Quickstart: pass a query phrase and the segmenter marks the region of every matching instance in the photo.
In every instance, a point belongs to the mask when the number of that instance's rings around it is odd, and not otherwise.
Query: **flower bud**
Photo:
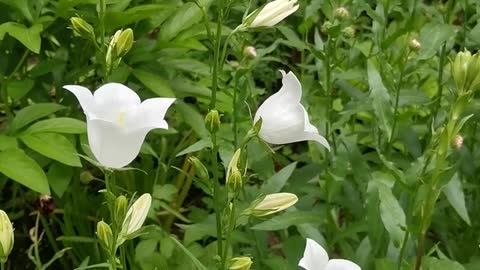
[[[96,234],[100,244],[101,244],[104,249],[109,251],[112,250],[114,244],[113,241],[113,233],[109,225],[103,221],[101,221],[97,223],[97,230]]]
[[[298,197],[294,194],[290,193],[273,193],[275,194],[270,194],[265,197],[260,203],[256,204],[252,210],[252,215],[258,217],[270,215],[286,209],[293,205],[298,201]]]
[[[124,219],[127,209],[128,205],[128,201],[126,197],[122,195],[119,195],[115,200],[115,215],[116,221],[120,221]]]
[[[271,27],[277,24],[297,10],[298,10],[299,6],[297,3],[298,0],[275,0],[268,3],[262,7],[254,11],[248,15],[242,24],[246,27],[254,28],[261,27]]]
[[[421,44],[418,40],[414,38],[415,39],[411,39],[408,44],[409,48],[413,51],[417,51],[421,49]]]
[[[95,41],[95,36],[93,27],[84,20],[82,18],[76,17],[72,17],[70,20],[74,34],[83,38],[88,39]]]
[[[209,173],[207,169],[204,165],[197,157],[192,156],[188,158],[189,161],[195,169],[195,170],[197,177],[198,177],[203,180],[207,180],[210,178]]]
[[[145,193],[137,199],[129,209],[124,219],[119,237],[121,243],[127,238],[131,236],[139,230],[142,226],[146,218],[149,211],[151,205],[152,199],[151,194]]]
[[[8,257],[11,252],[13,248],[14,242],[14,232],[12,224],[7,214],[2,210],[0,210],[0,261],[1,263],[5,263],[7,261]]]
[[[210,133],[215,133],[217,132],[219,128],[221,123],[220,119],[220,115],[218,111],[214,109],[210,110],[205,119],[205,124],[208,131],[209,129]]]
[[[337,7],[339,8],[335,9],[335,17],[339,19],[348,19],[350,15],[348,10],[344,7]]]
[[[476,53],[473,57],[469,51],[465,51],[458,53],[453,62],[451,68],[452,76],[455,82],[458,93],[461,94],[466,92],[475,91],[480,87],[480,54]]]
[[[95,179],[95,178],[90,171],[86,170],[88,171],[82,171],[80,174],[80,182],[83,184],[88,185],[91,181]]]
[[[463,145],[464,140],[462,136],[458,134],[453,138],[452,143],[452,147],[457,150],[461,149]]]
[[[250,59],[255,59],[257,57],[257,53],[255,47],[251,46],[246,46],[248,47],[245,47],[243,52],[246,57]]]
[[[347,26],[349,27],[345,27],[342,31],[343,35],[347,38],[354,38],[355,36],[355,28],[351,27],[353,26]]]
[[[132,29],[129,28],[124,30],[117,30],[110,42],[107,51],[106,58],[106,62],[108,66],[109,70],[117,67],[120,62],[122,57],[126,55],[133,46],[134,38]]]
[[[333,23],[329,21],[325,21],[321,27],[321,32],[324,33],[328,33],[329,29],[333,27]]]
[[[252,261],[250,257],[237,257],[230,260],[230,265],[228,269],[229,270],[249,270],[252,264]]]
[[[235,193],[241,188],[242,184],[242,175],[238,167],[241,155],[241,149],[238,149],[234,154],[231,159],[229,165],[227,169],[226,178],[226,182],[229,189],[229,192],[234,193]]]

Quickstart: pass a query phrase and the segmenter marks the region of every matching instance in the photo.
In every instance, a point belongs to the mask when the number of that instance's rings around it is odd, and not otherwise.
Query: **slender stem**
[[[388,150],[392,144],[394,139],[398,121],[398,112],[400,93],[402,84],[405,71],[405,67],[408,61],[408,57],[410,52],[410,49],[404,59],[404,61],[400,64],[402,64],[400,72],[399,78],[395,87],[395,96],[394,111],[393,116],[394,116],[391,133],[387,147]]]
[[[441,106],[441,101],[443,93],[443,79],[444,67],[446,59],[446,43],[444,43],[440,54],[439,65],[438,70],[437,83],[438,87],[437,100],[436,100],[432,115],[432,124],[436,116]]]
[[[50,244],[51,244],[53,249],[57,254],[60,250],[60,249],[51,230],[46,218],[42,217],[41,216],[41,220],[43,228],[44,229]],[[63,266],[64,269],[68,269],[68,267],[67,262],[66,262],[64,257],[63,256],[59,258],[60,262]]]
[[[231,203],[231,210],[229,218],[228,229],[226,237],[225,246],[222,258],[222,264],[221,270],[224,270],[226,266],[226,259],[228,255],[229,246],[231,239],[231,235],[235,228],[236,219],[235,218],[235,206],[236,198],[233,198]]]
[[[237,127],[238,119],[237,99],[237,93],[238,81],[239,79],[237,74],[235,74],[233,94],[232,106],[233,114],[233,130],[234,144],[234,148],[236,149],[238,145],[238,125]]]
[[[402,263],[406,247],[409,237],[409,232],[407,231],[406,230],[405,234],[401,247],[400,252],[397,263],[397,270],[401,270]]]
[[[40,239],[39,234],[39,230],[40,212],[38,212],[37,215],[35,223],[35,235],[34,240],[35,238],[34,249],[34,253],[37,267],[40,269],[42,269],[42,264],[41,259],[39,253],[39,245]]]
[[[2,261],[0,261],[0,270],[5,270],[5,263]]]
[[[7,117],[7,120],[10,121],[13,119],[13,115],[11,110],[10,108],[8,90],[8,85],[10,81],[13,77],[23,65],[28,56],[30,51],[27,48],[19,61],[9,76],[8,76],[1,81],[2,85],[1,88],[1,92],[3,99],[4,103],[5,113]]]
[[[215,37],[214,50],[214,59],[212,75],[212,91],[211,96],[210,109],[214,109],[216,104],[216,99],[218,87],[218,77],[219,69],[220,61],[219,63],[220,56],[221,40],[222,30],[223,16],[223,12],[224,11],[220,10],[217,24],[217,28]]]
[[[325,60],[325,68],[326,72],[325,81],[325,87],[327,98],[327,111],[326,132],[327,136],[330,140],[332,144],[333,148],[333,153],[336,153],[336,149],[337,149],[336,145],[335,136],[331,129],[331,123],[333,123],[333,116],[332,112],[333,108],[333,92],[331,78],[331,57],[330,55],[335,53],[334,51],[334,47],[331,46],[332,40],[333,39],[329,38],[326,45]]]
[[[220,191],[220,187],[218,179],[218,160],[217,156],[218,148],[216,134],[211,134],[212,138],[212,147],[211,156],[213,175],[213,180],[212,178],[214,189],[214,208],[216,219],[217,243],[217,255],[222,259],[223,245],[223,239],[221,213]]]

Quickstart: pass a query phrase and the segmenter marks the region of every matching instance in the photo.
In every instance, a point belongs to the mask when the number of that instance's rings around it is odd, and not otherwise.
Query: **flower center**
[[[122,127],[126,127],[127,117],[127,115],[125,111],[123,111],[119,113],[117,119],[117,124]]]

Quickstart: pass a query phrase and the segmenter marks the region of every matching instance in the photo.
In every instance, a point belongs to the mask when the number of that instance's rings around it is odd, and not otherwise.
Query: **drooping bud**
[[[347,19],[349,18],[350,14],[348,10],[344,7],[339,7],[335,9],[335,17],[342,20]]]
[[[421,44],[418,40],[414,38],[415,39],[411,39],[408,44],[409,48],[413,51],[417,51],[421,49]]]
[[[206,127],[212,134],[217,132],[219,128],[221,123],[220,119],[220,115],[218,111],[214,109],[213,109],[209,111],[209,112],[206,116],[205,121],[205,125]]]
[[[192,156],[188,158],[189,161],[195,169],[196,176],[203,180],[207,180],[210,178],[209,173],[207,169],[204,165],[197,157]]]
[[[252,261],[250,257],[237,257],[232,259],[231,259],[229,268],[227,269],[230,270],[249,270],[253,262]]]
[[[246,46],[248,47],[245,47],[243,52],[246,57],[250,59],[255,59],[257,57],[257,53],[255,47],[251,46]]]
[[[290,193],[273,193],[275,194],[270,194],[266,196],[263,200],[254,207],[251,214],[254,216],[260,217],[270,215],[286,209],[293,205],[298,201],[298,197],[294,194]]]
[[[457,150],[461,149],[463,145],[464,140],[462,136],[459,134],[458,134],[453,138],[452,143],[452,147]]]
[[[108,224],[103,221],[101,221],[97,223],[97,232],[96,232],[99,242],[104,249],[108,251],[112,250],[114,243],[112,230]]]
[[[14,242],[14,232],[12,224],[7,214],[2,210],[0,210],[0,262],[4,264],[7,260],[13,248]]]
[[[228,166],[226,176],[226,182],[229,189],[229,192],[232,194],[236,193],[242,186],[243,182],[242,181],[242,174],[239,168],[238,168],[241,155],[241,149],[237,149],[237,150],[232,157]]]
[[[82,18],[76,17],[72,17],[70,20],[74,34],[80,37],[94,41],[95,41],[95,35],[93,27],[84,20]]]

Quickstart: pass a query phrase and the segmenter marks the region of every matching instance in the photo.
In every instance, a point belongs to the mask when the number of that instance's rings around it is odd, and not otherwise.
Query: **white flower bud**
[[[252,12],[246,19],[243,24],[247,27],[253,28],[260,27],[271,27],[275,25],[281,21],[288,16],[295,12],[300,6],[296,4],[298,0],[275,0],[270,2],[263,7]]]
[[[276,193],[268,195],[259,203],[252,209],[252,215],[258,217],[270,215],[286,209],[293,205],[298,201],[298,197],[294,194],[290,193]]]
[[[250,59],[255,59],[257,57],[257,53],[255,47],[251,46],[248,46],[244,48],[244,55]]]
[[[8,257],[11,252],[13,248],[14,242],[14,232],[12,224],[7,214],[2,210],[0,210],[0,262],[6,263],[5,262],[7,261]]]

